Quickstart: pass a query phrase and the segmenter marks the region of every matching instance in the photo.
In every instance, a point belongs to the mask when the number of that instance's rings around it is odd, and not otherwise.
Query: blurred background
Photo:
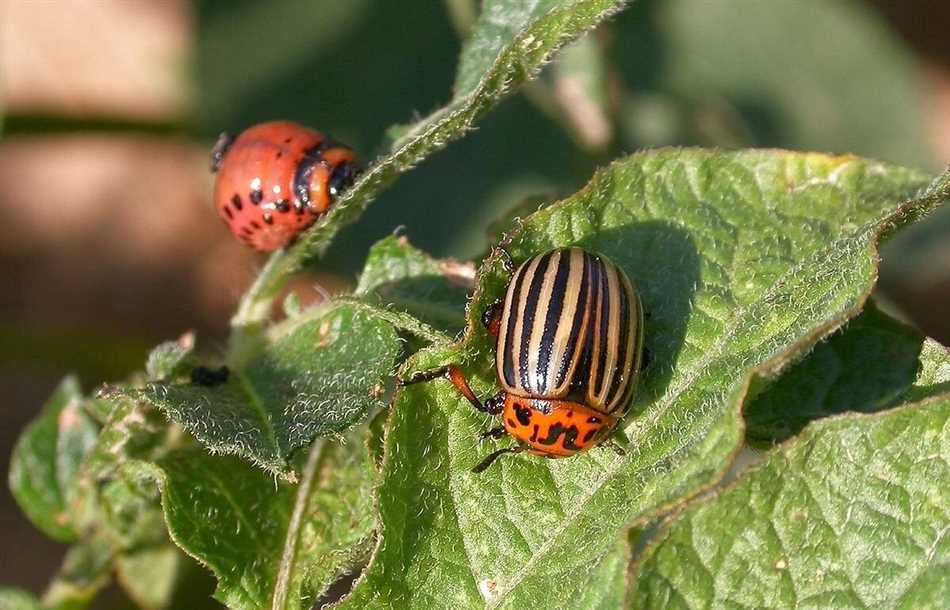
[[[178,0],[0,0],[0,84],[2,91],[2,138],[0,142],[0,342],[0,469],[5,473],[14,439],[65,372],[78,372],[86,389],[141,367],[149,347],[194,328],[205,351],[221,345],[235,302],[264,260],[232,238],[211,208],[207,153],[220,130],[236,132],[258,121],[285,117],[328,132],[372,160],[389,126],[424,115],[449,100],[460,43],[478,9],[476,0],[197,2]],[[535,83],[502,104],[471,135],[428,160],[386,192],[357,225],[348,229],[299,289],[307,293],[338,292],[353,284],[368,246],[400,225],[413,243],[435,254],[465,258],[484,252],[492,219],[524,202],[569,194],[585,183],[595,168],[624,153],[661,145],[788,148],[848,152],[937,172],[950,160],[950,3],[891,0],[640,0],[608,25],[570,49]],[[945,209],[886,245],[880,293],[927,333],[950,342],[950,210]],[[63,548],[40,535],[23,519],[5,487],[0,492],[0,570],[4,582],[39,591],[62,558]]]

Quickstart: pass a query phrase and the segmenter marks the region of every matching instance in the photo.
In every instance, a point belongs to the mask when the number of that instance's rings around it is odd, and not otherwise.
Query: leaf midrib
[[[244,372],[238,370],[235,375],[241,385],[241,387],[248,399],[248,403],[256,413],[262,425],[266,438],[272,446],[275,457],[282,462],[284,462],[284,457],[277,440],[276,433],[268,412],[264,406],[260,397]]]
[[[278,570],[272,597],[272,610],[283,610],[288,608],[287,603],[290,590],[290,585],[293,579],[293,568],[296,562],[303,517],[309,503],[310,492],[316,477],[317,467],[321,457],[326,443],[325,439],[319,438],[312,444],[295,497],[294,506],[285,537],[284,546],[278,565]]]

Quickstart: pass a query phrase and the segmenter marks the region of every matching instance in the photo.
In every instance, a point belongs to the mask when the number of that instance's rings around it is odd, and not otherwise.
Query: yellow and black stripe
[[[496,362],[499,381],[507,392],[525,397],[573,400],[605,414],[627,406],[635,386],[642,350],[642,307],[633,285],[623,272],[607,259],[575,247],[557,250],[528,259],[516,271],[508,288],[502,312]]]

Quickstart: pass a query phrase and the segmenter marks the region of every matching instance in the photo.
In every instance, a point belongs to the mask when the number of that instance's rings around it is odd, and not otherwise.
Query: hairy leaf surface
[[[801,435],[770,453],[766,461],[743,476],[731,489],[684,512],[654,545],[652,555],[639,567],[635,603],[639,607],[689,608],[715,607],[943,608],[950,597],[950,539],[946,536],[950,526],[950,397],[945,396],[875,415],[847,415],[814,423]]]
[[[308,316],[292,319],[272,332],[273,340],[242,369],[231,371],[225,382],[215,385],[153,383],[143,394],[214,452],[239,455],[270,471],[292,479],[296,476],[290,464],[291,455],[318,436],[337,434],[362,420],[371,411],[382,407],[386,381],[392,373],[401,346],[396,329],[387,319],[356,303],[333,303]]]
[[[471,285],[474,274],[474,267],[452,261],[437,260],[410,245],[404,237],[391,236],[375,244],[371,249],[355,292],[355,296],[377,300],[382,304],[412,315],[416,318],[438,329],[452,333],[458,332],[464,326],[464,310],[467,298],[467,290]]]
[[[478,477],[468,471],[489,451],[510,441],[478,442],[477,435],[495,422],[477,414],[443,380],[412,386],[397,394],[386,443],[380,496],[381,542],[368,570],[345,605],[349,607],[525,607],[543,599],[548,607],[569,607],[581,594],[577,576],[608,556],[621,533],[665,505],[695,493],[723,475],[742,439],[739,411],[753,373],[769,376],[860,310],[875,277],[878,235],[940,202],[947,185],[941,182],[915,199],[928,183],[926,175],[858,158],[774,151],[723,153],[688,150],[663,150],[631,156],[598,173],[584,190],[529,217],[511,237],[510,250],[517,262],[555,246],[576,244],[609,256],[637,283],[647,315],[646,348],[652,356],[631,415],[621,428],[629,441],[624,457],[602,448],[572,459],[548,461],[524,455],[503,460]],[[463,366],[481,396],[495,393],[492,344],[477,319],[484,307],[503,293],[507,281],[498,256],[490,259],[477,278],[467,335],[459,345],[425,351],[411,362],[413,371],[453,361]]]
[[[210,456],[199,450],[173,452],[155,463],[131,462],[125,468],[126,473],[154,478],[160,483],[165,519],[171,536],[183,550],[213,571],[219,583],[214,597],[229,607],[239,610],[310,608],[314,600],[338,577],[369,553],[373,527],[373,467],[362,434],[349,434],[347,445],[319,438],[303,463],[299,484],[277,483],[273,477],[241,460],[228,456]]]
[[[768,390],[755,397],[745,409],[748,440],[766,444],[784,440],[796,434],[812,420],[847,411],[871,412],[893,405],[895,400],[910,389],[918,373],[920,352],[924,339],[918,332],[884,313],[871,303],[862,314],[818,346],[801,361],[788,368]]]

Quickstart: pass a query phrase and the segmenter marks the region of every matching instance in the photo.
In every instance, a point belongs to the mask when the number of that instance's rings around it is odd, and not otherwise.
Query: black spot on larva
[[[259,230],[262,228],[260,224],[255,221],[252,220],[250,224],[255,230]]]
[[[222,210],[225,213],[229,219],[233,219],[233,215],[229,207],[223,205]]]
[[[291,143],[293,139],[292,137],[289,137],[284,140],[285,145]]]
[[[235,209],[239,211],[242,209],[243,205],[241,197],[237,194],[234,194],[231,199],[231,202]]]
[[[273,224],[273,218],[271,214],[269,213],[264,213],[263,215],[263,219],[265,223],[269,225]]]
[[[230,372],[227,366],[222,366],[216,369],[206,367],[202,366],[198,366],[191,370],[191,380],[192,384],[202,386],[211,387],[223,384],[228,380]]]
[[[289,212],[291,206],[289,201],[285,199],[281,199],[275,203],[275,209],[280,212],[283,213]]]
[[[583,444],[587,444],[600,430],[600,428],[593,428],[587,432],[582,439]]]
[[[510,418],[506,418],[506,424],[511,428],[516,428],[518,427],[515,421]]]
[[[283,152],[284,151],[278,151],[275,158],[279,160],[280,159],[282,158]]]
[[[539,431],[539,427],[536,423],[533,427],[533,432],[530,438],[530,442],[536,442],[537,440],[537,436]]]
[[[244,226],[241,230],[244,235],[246,236],[250,236],[253,232],[248,226]]]
[[[570,410],[569,409],[566,413],[566,418],[573,418],[574,414],[574,412]]]
[[[263,198],[263,192],[259,189],[254,189],[249,194],[249,198],[254,205],[259,205]]]
[[[596,424],[597,424],[601,423],[601,419],[595,416],[592,416],[588,418],[587,423]]]
[[[519,423],[524,426],[529,426],[531,419],[531,410],[519,404],[515,404],[514,409],[516,417]]]

